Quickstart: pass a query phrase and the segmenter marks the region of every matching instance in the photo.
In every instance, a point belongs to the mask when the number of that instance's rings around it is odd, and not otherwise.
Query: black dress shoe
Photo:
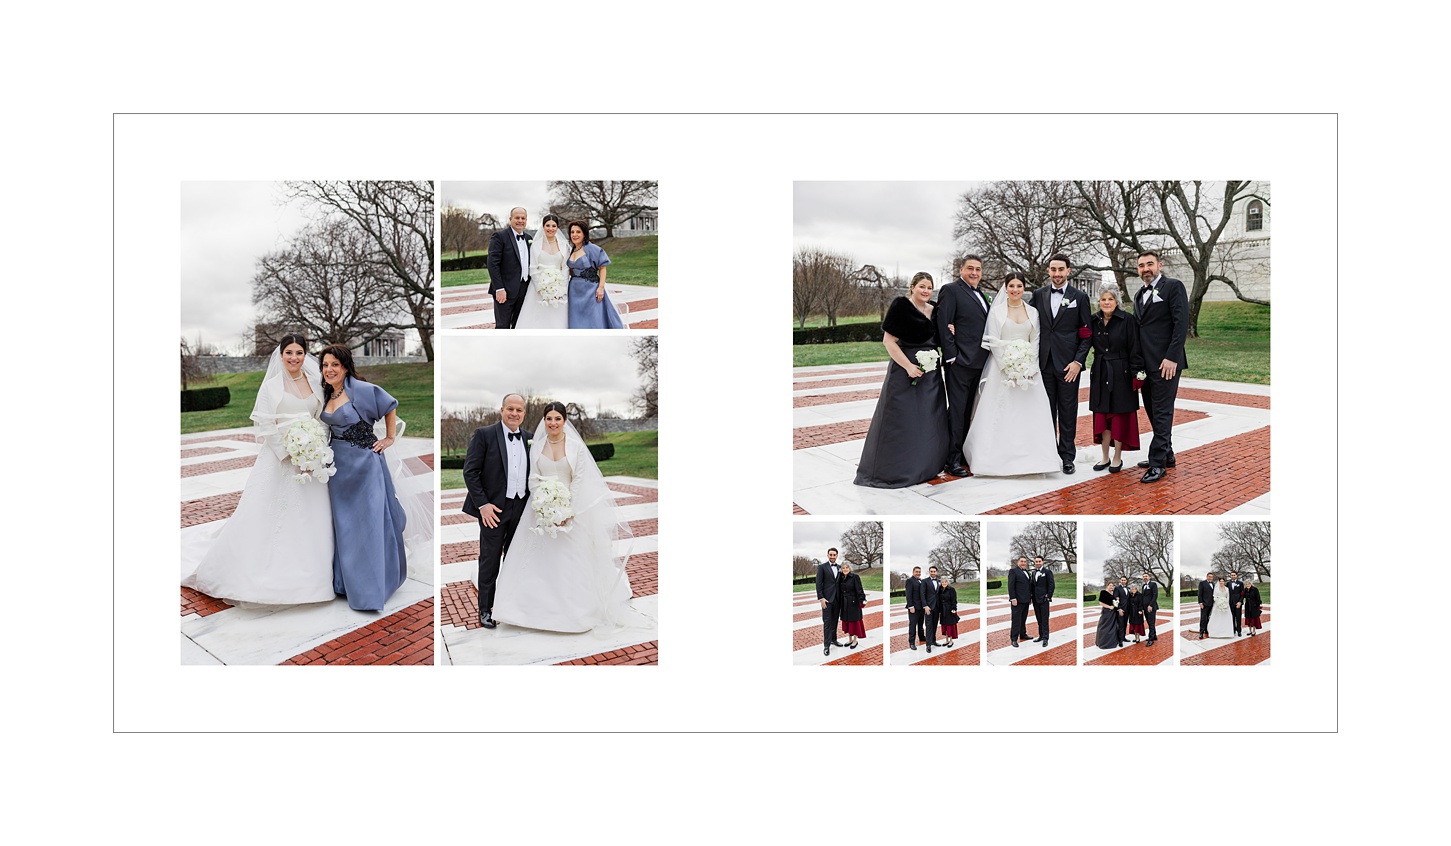
[[[1062,470],[1064,474],[1072,475],[1075,471],[1075,465],[1071,462],[1063,462],[1062,466]]]
[[[832,646],[841,647],[845,645],[836,640],[833,640],[831,643]]]
[[[909,649],[913,651],[916,651],[917,647],[915,644],[909,644]]]
[[[945,468],[945,474],[958,477],[965,477],[969,476],[967,468],[959,464],[952,464]]]
[[[1106,462],[1094,464],[1092,468],[1095,471],[1102,471],[1110,466],[1110,462],[1104,461]]]
[[[1043,640],[1043,638],[1039,637],[1038,638],[1034,638],[1031,642],[1039,642]]]
[[[1018,641],[1014,640],[1010,642],[1013,648],[1018,648],[1019,644]]]
[[[829,652],[830,646],[828,646],[830,645],[824,646],[823,652],[824,654],[829,656]]]
[[[490,612],[485,612],[481,617],[481,626],[488,629],[493,629],[497,627],[497,622],[492,617]]]
[[[1148,459],[1140,462],[1136,465],[1140,468],[1149,468],[1151,465]],[[1173,468],[1176,466],[1176,459],[1172,457],[1166,462],[1166,467]]]
[[[1048,642],[1045,638],[1042,642],[1042,647],[1046,649]]]
[[[1163,479],[1166,474],[1164,468],[1150,467],[1140,479],[1140,483],[1153,483]]]
[[[930,643],[925,645],[925,650],[929,655],[932,651],[932,646]]]

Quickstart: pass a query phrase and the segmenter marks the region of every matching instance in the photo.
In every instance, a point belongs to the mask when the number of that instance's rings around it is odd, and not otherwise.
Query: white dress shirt
[[[508,479],[506,487],[506,498],[511,499],[519,498],[525,496],[526,484],[525,462],[526,455],[523,437],[511,438],[506,436],[506,452],[508,472]],[[506,433],[511,431],[505,426]],[[513,430],[517,432],[522,430]]]

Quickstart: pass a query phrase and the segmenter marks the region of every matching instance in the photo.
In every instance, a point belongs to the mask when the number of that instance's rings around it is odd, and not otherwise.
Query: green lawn
[[[873,323],[880,323],[882,317],[874,313],[866,315],[838,316],[836,324]],[[793,329],[809,328],[818,328],[827,326],[827,322],[824,316],[809,317],[804,327],[797,322],[793,322]]]
[[[658,287],[658,236],[641,236],[626,238],[616,238],[602,245],[611,259],[606,275],[607,283]],[[441,286],[446,288],[466,285],[489,284],[488,269],[445,272],[441,274]],[[485,255],[487,251],[469,253],[469,255]]]
[[[1186,373],[1188,377],[1265,384],[1270,384],[1270,307],[1236,301],[1203,303],[1199,323],[1200,338],[1190,340],[1185,344],[1189,367]],[[835,365],[884,361],[890,358],[881,342],[850,342],[838,344],[793,345],[793,367]]]
[[[399,401],[398,416],[407,422],[405,436],[432,438],[434,433],[433,408],[433,363],[385,365],[358,369],[361,377],[382,387]],[[222,408],[181,414],[181,434],[251,426],[250,416],[263,375],[262,370],[248,373],[220,374],[208,385],[226,386],[230,392],[230,403]]]
[[[1062,598],[1071,599],[1077,595],[1077,574],[1054,573],[1055,589],[1054,598]],[[1007,592],[1008,576],[1000,577],[1002,586],[988,590],[988,596],[1005,596]],[[999,577],[992,577],[997,580]]]
[[[954,583],[957,593],[957,597],[960,608],[963,606],[980,604],[980,598],[981,582],[970,582],[968,583]],[[890,605],[905,605],[905,596],[899,597],[895,596],[890,598]]]
[[[879,567],[865,571],[854,570],[860,577],[865,591],[883,591],[884,575],[884,570]],[[809,584],[793,584],[793,593],[810,591],[814,593],[815,587],[813,582]]]
[[[607,476],[619,475],[654,479],[658,478],[657,464],[658,448],[658,430],[610,434],[588,439],[588,443],[612,442],[615,446],[615,456],[599,464],[600,471]],[[461,469],[441,469],[439,473],[442,490],[465,488]]]

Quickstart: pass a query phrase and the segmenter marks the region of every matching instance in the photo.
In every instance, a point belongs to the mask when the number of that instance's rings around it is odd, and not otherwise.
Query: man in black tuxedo
[[[1201,580],[1198,586],[1198,595],[1197,600],[1201,607],[1199,631],[1201,641],[1207,637],[1209,619],[1214,607],[1214,593],[1216,577],[1214,573],[1208,573],[1205,580]]]
[[[959,268],[959,282],[946,284],[938,291],[938,303],[934,315],[939,343],[942,347],[943,373],[948,404],[950,447],[945,473],[959,477],[967,475],[962,452],[982,374],[989,352],[982,344],[990,302],[980,287],[982,261],[979,256],[970,254],[963,259]]]
[[[1041,641],[1042,647],[1046,647],[1049,641],[1051,604],[1056,589],[1052,569],[1047,567],[1041,557],[1035,557],[1034,561],[1037,568],[1033,576],[1032,589],[1034,612],[1040,635],[1034,642]]]
[[[926,650],[930,654],[934,645],[938,645],[936,640],[939,615],[940,587],[937,567],[929,567],[929,577],[922,582],[923,602],[925,629],[923,640]]]
[[[522,302],[529,283],[531,236],[524,230],[527,223],[527,211],[521,207],[514,207],[510,213],[510,227],[494,233],[490,240],[486,264],[490,279],[489,292],[495,299],[495,329],[513,329],[518,319],[518,305]]]
[[[1058,430],[1057,448],[1065,475],[1074,473],[1076,426],[1078,415],[1079,376],[1084,367],[1091,344],[1091,335],[1088,330],[1091,308],[1088,296],[1068,282],[1071,266],[1067,256],[1060,253],[1050,259],[1047,270],[1052,284],[1034,291],[1032,304],[1038,311],[1040,328],[1039,359],[1041,378],[1048,396],[1051,416]]]
[[[841,570],[837,563],[838,551],[835,547],[827,551],[828,562],[818,565],[816,576],[816,594],[822,610],[824,655],[829,655],[829,648],[834,645],[840,646],[837,636],[840,614],[840,602],[839,585]]]
[[[908,636],[910,649],[916,651],[916,642],[919,637],[925,642],[924,617],[924,597],[920,566],[913,568],[912,574],[906,581],[905,592],[909,626]]]
[[[1157,639],[1156,626],[1156,617],[1158,609],[1158,587],[1150,572],[1146,571],[1142,574],[1142,584],[1140,590],[1140,595],[1143,600],[1147,630],[1147,639],[1144,643],[1148,646],[1152,646]]]
[[[1244,599],[1244,583],[1240,580],[1238,572],[1231,572],[1226,587],[1228,593],[1234,633],[1236,637],[1241,636],[1242,615]]]
[[[1146,378],[1142,389],[1143,407],[1153,429],[1148,458],[1137,465],[1148,469],[1139,481],[1146,483],[1158,482],[1176,463],[1171,441],[1174,410],[1181,372],[1187,369],[1185,345],[1189,320],[1188,298],[1183,282],[1162,275],[1159,255],[1153,251],[1142,251],[1138,257],[1137,268],[1145,284],[1135,298],[1135,312],[1139,327],[1139,343],[1145,365]]]
[[[491,615],[501,561],[509,547],[529,496],[529,438],[520,428],[525,415],[525,400],[520,394],[512,393],[505,396],[501,405],[500,421],[474,430],[466,454],[463,476],[468,491],[462,510],[480,521],[480,545],[478,575],[478,607],[482,626],[491,630],[497,626]]]
[[[1120,648],[1124,646],[1127,623],[1127,613],[1129,600],[1128,581],[1126,576],[1121,576],[1118,584],[1113,591],[1113,595],[1118,602],[1116,620],[1116,626],[1117,644]]]
[[[1018,647],[1019,641],[1026,638],[1026,621],[1032,601],[1031,578],[1027,569],[1027,557],[1018,557],[1015,567],[1011,568],[1008,575],[1008,593],[1011,609],[1010,641],[1013,648]]]

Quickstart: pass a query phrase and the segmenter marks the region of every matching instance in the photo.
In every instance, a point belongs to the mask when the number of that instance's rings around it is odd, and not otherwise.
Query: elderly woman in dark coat
[[[860,577],[853,573],[850,562],[844,562],[841,567],[838,595],[841,604],[840,619],[842,629],[850,637],[846,646],[854,650],[858,644],[858,637],[866,637],[863,619],[863,609],[867,601]]]
[[[1145,621],[1145,599],[1139,590],[1139,586],[1135,583],[1129,583],[1129,594],[1128,607],[1126,615],[1126,634],[1131,634],[1135,643],[1139,642],[1146,632]]]
[[[938,593],[939,631],[946,641],[944,646],[951,647],[958,636],[958,625],[961,619],[957,613],[957,596],[956,591],[947,578],[943,577],[940,583],[941,587]]]
[[[1252,582],[1250,577],[1246,576],[1243,580],[1245,585],[1243,596],[1244,607],[1243,614],[1243,628],[1248,629],[1250,638],[1255,636],[1258,630],[1263,628],[1261,619],[1262,609],[1262,602],[1259,590]]]
[[[1091,319],[1092,349],[1089,407],[1093,415],[1094,438],[1102,447],[1102,461],[1092,467],[1096,471],[1119,472],[1122,468],[1122,450],[1136,451],[1140,449],[1137,412],[1139,405],[1134,376],[1143,366],[1139,349],[1137,318],[1122,308],[1121,292],[1115,282],[1105,282],[1099,287],[1099,310]],[[1112,462],[1110,458],[1110,443],[1113,447]]]

